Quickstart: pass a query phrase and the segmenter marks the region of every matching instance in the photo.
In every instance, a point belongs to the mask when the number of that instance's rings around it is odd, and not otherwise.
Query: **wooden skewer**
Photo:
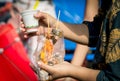
[[[50,33],[50,30],[49,27],[50,29],[49,24],[49,19],[47,14],[48,26],[48,33]]]
[[[59,9],[57,20],[56,29],[58,29],[58,23],[60,15],[60,11]]]

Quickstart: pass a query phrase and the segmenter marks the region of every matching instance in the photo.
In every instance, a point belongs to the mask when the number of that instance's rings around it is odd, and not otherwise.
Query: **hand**
[[[63,80],[65,81],[77,81],[79,80],[69,77],[68,77]]]
[[[71,70],[71,68],[72,70],[74,66],[73,65],[69,63],[64,61],[63,63],[57,64],[53,66],[51,66],[47,65],[42,62],[38,62],[39,65],[41,69],[45,70],[46,71],[50,74],[50,78],[49,79],[50,81],[54,80],[65,77],[68,77]]]
[[[49,26],[49,28],[54,27],[55,27],[56,19],[46,13],[40,12],[38,12],[33,16],[39,20],[39,22],[38,33],[37,31],[35,35],[38,35],[45,32],[47,30],[44,28],[48,28],[48,24]],[[25,38],[28,37],[28,33],[26,33],[26,30],[28,29],[26,29],[22,19],[21,17],[21,30],[24,32]],[[30,36],[30,35],[29,34],[29,36]]]

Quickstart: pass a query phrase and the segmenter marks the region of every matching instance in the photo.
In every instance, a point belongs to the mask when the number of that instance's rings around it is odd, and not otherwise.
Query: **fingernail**
[[[41,65],[41,62],[39,60],[38,64]]]
[[[24,35],[24,38],[27,38],[27,35]]]

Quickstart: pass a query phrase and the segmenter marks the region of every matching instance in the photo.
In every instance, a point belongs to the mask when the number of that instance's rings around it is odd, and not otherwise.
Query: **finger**
[[[34,17],[39,18],[37,19],[41,18],[45,18],[46,17],[46,13],[42,12],[38,11],[40,12],[36,12],[38,13],[34,14]]]
[[[25,33],[24,38],[26,38],[27,40],[28,37]]]
[[[41,69],[43,69],[51,74],[53,70],[53,68],[52,67],[48,65],[43,63],[44,62],[39,61],[38,64],[39,65]]]
[[[19,19],[21,27],[25,27],[24,26],[23,20],[21,16],[19,16]]]
[[[25,26],[23,22],[20,22],[22,28],[26,27]]]
[[[22,21],[23,21],[22,17],[23,16],[19,15],[19,20]]]
[[[48,33],[48,28],[46,27],[40,26],[38,29],[37,35],[45,35],[45,33]],[[51,30],[50,29],[50,31],[51,31]]]
[[[38,29],[37,35],[41,35],[40,34],[44,35],[44,29],[41,25]]]
[[[51,75],[49,75],[48,81],[52,81],[53,79]]]
[[[35,64],[31,63],[29,64],[32,70],[37,74],[37,68],[33,65]]]
[[[20,26],[20,30],[24,32],[26,31],[25,28],[21,28]]]

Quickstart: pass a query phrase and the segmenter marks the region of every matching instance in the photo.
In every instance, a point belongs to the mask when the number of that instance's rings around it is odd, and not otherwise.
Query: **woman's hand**
[[[37,12],[34,16],[35,18],[39,20],[39,27],[38,27],[38,31],[34,35],[39,35],[39,34],[42,34],[47,31],[49,25],[49,28],[51,28],[51,27],[55,27],[55,24],[56,24],[56,19],[49,15],[49,14],[46,13],[43,13],[43,12]],[[21,17],[21,29],[24,32],[24,36],[25,38],[32,35],[30,34],[25,31],[28,30],[25,27],[24,23]],[[47,29],[46,28],[47,28]],[[33,34],[32,34],[33,35]]]
[[[65,77],[69,77],[69,76],[71,69],[74,69],[74,66],[73,65],[69,63],[64,61],[63,63],[57,64],[53,66],[47,65],[42,62],[38,62],[39,65],[41,69],[42,69],[46,71],[50,74],[49,80],[51,81],[54,80]]]

